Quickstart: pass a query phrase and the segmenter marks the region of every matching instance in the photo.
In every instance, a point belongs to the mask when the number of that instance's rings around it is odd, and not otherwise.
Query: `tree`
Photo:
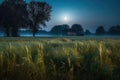
[[[27,7],[25,1],[23,0],[4,0],[0,6],[0,25],[4,27],[5,29],[6,36],[11,36],[15,37],[19,36],[18,31],[18,30],[21,26],[25,26],[28,18],[27,17],[28,14],[26,8]]]
[[[62,26],[62,35],[67,35],[67,30],[69,29],[69,25],[65,24],[63,25]]]
[[[58,34],[56,35],[61,34],[62,29],[61,25],[56,25],[51,29],[50,33],[54,34]]]
[[[120,36],[120,25],[115,26],[110,27],[109,31],[108,29],[108,33],[113,34],[117,34],[118,35],[119,34]]]
[[[87,29],[85,32],[85,34],[91,34],[91,32]]]
[[[27,6],[24,0],[4,0],[0,6],[0,13],[1,11],[0,16],[0,25],[4,27],[5,29],[6,36],[9,36],[7,37],[11,36],[15,37],[19,36],[18,31],[18,29],[22,26],[26,27],[25,26],[28,18],[27,17],[28,13],[26,7],[27,9]]]
[[[71,28],[72,31],[77,33],[77,35],[83,35],[83,29],[81,25],[79,24],[73,24]]]
[[[51,29],[50,33],[59,35],[63,35],[67,32],[64,30],[69,29],[69,25],[65,24],[63,25],[56,25]]]
[[[98,35],[104,34],[107,32],[105,31],[103,26],[99,26],[96,30],[96,34],[100,34]]]
[[[46,21],[49,21],[50,19],[51,7],[48,3],[44,2],[41,2],[31,1],[28,5],[29,18],[29,22],[28,22],[30,26],[30,27],[32,30],[33,35],[34,37],[40,27],[40,25],[45,26],[46,26]]]

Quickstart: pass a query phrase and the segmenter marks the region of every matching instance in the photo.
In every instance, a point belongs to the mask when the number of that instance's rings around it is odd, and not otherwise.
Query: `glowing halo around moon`
[[[73,15],[69,12],[70,13],[66,13],[64,12],[63,14],[62,12],[58,18],[59,19],[61,24],[71,24],[71,23],[73,19]]]
[[[66,24],[70,22],[70,18],[69,15],[63,15],[62,17],[62,21],[65,25]]]
[[[64,16],[63,20],[66,21],[68,21],[68,17],[66,16]]]

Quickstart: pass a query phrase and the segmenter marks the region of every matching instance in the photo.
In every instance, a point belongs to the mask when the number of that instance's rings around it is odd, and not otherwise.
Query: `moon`
[[[64,16],[63,20],[66,21],[68,21],[68,17],[66,16]]]

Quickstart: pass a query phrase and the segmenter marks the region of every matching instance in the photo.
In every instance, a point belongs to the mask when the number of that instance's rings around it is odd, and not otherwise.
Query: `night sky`
[[[51,19],[47,24],[47,28],[46,26],[45,30],[49,31],[54,25],[67,24],[71,26],[72,24],[77,23],[75,24],[80,24],[82,25],[84,29],[88,29],[93,32],[94,32],[97,27],[102,25],[106,27],[104,28],[107,29],[113,25],[120,25],[120,0],[37,0],[40,1],[45,1],[49,3],[52,7]],[[28,2],[29,2],[29,0],[25,0]]]

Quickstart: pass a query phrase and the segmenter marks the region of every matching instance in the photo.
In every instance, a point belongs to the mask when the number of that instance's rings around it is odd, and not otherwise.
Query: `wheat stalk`
[[[103,46],[101,42],[99,45],[99,51],[100,55],[99,53],[100,57],[100,63],[102,66],[103,62],[102,64],[103,61],[102,58]]]
[[[31,61],[31,54],[30,56],[28,48],[29,47],[25,46],[26,56],[26,58],[29,64]]]

